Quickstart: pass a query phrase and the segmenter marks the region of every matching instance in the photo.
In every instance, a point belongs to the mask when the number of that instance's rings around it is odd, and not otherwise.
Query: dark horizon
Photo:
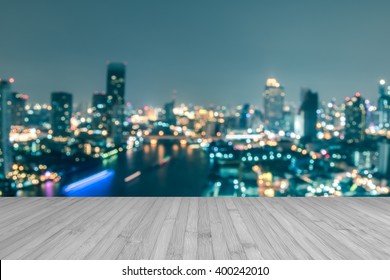
[[[276,77],[286,89],[286,100],[299,104],[300,88],[308,87],[319,93],[320,100],[326,101],[335,96],[339,104],[346,96],[351,96],[358,91],[375,105],[378,97],[378,83],[380,79],[390,80],[390,53],[387,48],[390,43],[390,38],[385,36],[390,19],[387,15],[390,5],[389,1],[332,1],[320,2],[299,0],[292,3],[288,1],[256,1],[248,0],[241,2],[215,0],[211,1],[99,1],[68,2],[56,1],[6,1],[1,4],[2,14],[0,24],[4,26],[0,48],[0,78],[14,77],[16,81],[12,89],[29,94],[31,102],[49,102],[51,93],[55,91],[66,91],[73,94],[76,102],[91,103],[92,92],[105,90],[106,61],[127,61],[127,85],[125,99],[137,106],[147,105],[160,106],[171,99],[172,91],[176,89],[178,102],[203,105],[210,104],[239,105],[248,102],[260,108],[265,81],[270,76]]]

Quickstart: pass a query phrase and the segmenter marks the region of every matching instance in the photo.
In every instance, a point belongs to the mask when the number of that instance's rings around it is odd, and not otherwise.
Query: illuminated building
[[[25,124],[25,117],[26,113],[25,110],[26,102],[28,99],[28,95],[19,93],[14,91],[11,95],[11,99],[12,105],[11,103],[12,109],[11,107],[12,113],[12,125],[16,125],[21,126]]]
[[[24,117],[25,126],[33,128],[42,127],[50,128],[51,114],[51,106],[47,104],[35,104],[31,106],[27,104],[25,108],[26,110],[25,119]]]
[[[9,138],[11,123],[12,110],[11,109],[11,93],[10,91],[11,85],[14,81],[12,78],[8,80],[0,80],[0,179],[5,179],[11,170],[12,162],[12,150]]]
[[[390,86],[386,88],[386,84],[385,80],[380,80],[379,85],[379,92],[378,107],[377,109],[379,117],[379,128],[382,129],[390,129]]]
[[[283,126],[283,114],[284,100],[285,96],[284,89],[275,78],[267,78],[265,89],[263,93],[264,103],[264,113],[265,125],[267,129],[271,130],[276,131],[280,130]]]
[[[294,127],[295,115],[291,107],[292,106],[284,106],[283,115],[283,120],[284,118],[283,124],[284,122],[284,128],[283,130],[287,132],[292,132],[294,131]]]
[[[390,176],[390,144],[389,140],[386,140],[379,143],[379,163],[378,170],[381,174],[386,176]]]
[[[340,112],[338,112],[338,108],[335,102],[335,99],[333,98],[332,97],[331,101],[326,104],[324,104],[324,116],[323,121],[325,121],[327,125],[331,125],[329,126],[334,129],[336,127],[340,126]]]
[[[309,89],[302,89],[301,94],[301,98],[302,102],[299,111],[299,113],[301,116],[303,135],[301,135],[305,140],[310,141],[315,140],[317,132],[316,126],[317,122],[318,98],[318,93],[313,92]]]
[[[98,92],[93,94],[92,101],[92,110],[93,120],[92,125],[93,129],[100,130],[106,130],[107,128],[107,97],[106,93]]]
[[[365,140],[366,117],[366,113],[365,100],[361,97],[360,93],[356,93],[354,97],[350,98],[347,96],[345,104],[345,116],[346,120],[345,125],[345,139],[348,143],[359,142]]]
[[[123,63],[109,63],[107,67],[106,89],[107,99],[107,111],[108,131],[109,135],[114,139],[115,144],[120,145],[122,142],[122,136],[124,116],[124,107],[125,89],[125,85],[126,65]]]
[[[164,107],[164,115],[165,121],[169,124],[176,125],[176,117],[174,113],[174,108],[175,102],[173,99],[172,101],[165,104]]]
[[[303,116],[302,114],[297,114],[294,119],[294,133],[297,135],[304,135],[304,131],[303,124],[304,123]]]
[[[51,120],[51,125],[53,133],[53,136],[69,136],[70,134],[72,111],[72,96],[70,93],[62,92],[54,92],[51,96],[51,105],[52,109]]]
[[[124,105],[125,89],[125,83],[126,65],[123,63],[109,63],[107,69],[107,103],[109,107],[115,105]]]
[[[248,120],[250,119],[251,115],[249,111],[250,109],[250,105],[248,104],[244,104],[241,110],[240,117],[240,121],[239,121],[241,130],[242,129],[247,129],[249,125],[249,121]]]

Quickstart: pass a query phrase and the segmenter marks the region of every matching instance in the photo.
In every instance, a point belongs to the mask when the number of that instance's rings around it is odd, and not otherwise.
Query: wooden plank
[[[154,198],[122,197],[120,198],[0,198],[0,221],[3,221],[0,228],[0,259],[6,259],[390,259],[390,198],[194,198]]]
[[[172,202],[171,207],[164,221],[160,232],[157,237],[153,251],[150,259],[165,259],[173,232],[174,227],[182,199],[177,197],[175,197]]]
[[[211,232],[209,215],[207,206],[207,202],[205,198],[199,198],[198,221],[198,226],[197,249],[197,259],[208,260],[213,258],[212,242],[211,237]]]
[[[229,241],[227,244],[229,251],[231,259],[246,259],[247,257],[245,253],[244,249],[237,235],[237,233],[230,215],[227,206],[224,201],[224,198],[215,198],[219,215],[221,222],[225,238]]]
[[[108,231],[107,233],[93,249],[93,250],[86,255],[84,259],[116,259],[127,242],[127,238],[128,240],[137,228],[149,210],[159,206],[158,199],[154,198],[141,198],[147,202],[139,208],[136,208],[136,211],[130,213],[122,220]]]
[[[264,231],[264,237],[267,241],[268,247],[264,247],[260,248],[261,252],[262,252],[266,259],[294,259],[297,253],[290,247],[291,243],[282,225],[277,220],[273,219],[269,209],[264,205],[257,199],[250,199],[249,201],[253,207],[248,207],[248,211],[251,216],[252,222],[257,224],[259,231]],[[278,203],[276,199],[274,203]]]
[[[16,234],[17,233],[25,230],[32,225],[46,219],[56,211],[60,208],[64,209],[63,207],[69,208],[70,204],[76,203],[76,199],[72,198],[62,199],[56,199],[49,198],[45,199],[36,199],[36,207],[31,209],[29,204],[25,205],[18,205],[19,209],[17,217],[13,217],[13,221],[2,221],[1,224],[8,225],[12,225],[12,227],[5,226],[0,228],[0,239],[5,239]]]
[[[170,202],[171,198],[161,198],[157,200],[156,205],[146,213],[140,224],[136,227],[132,234],[127,238],[125,243],[122,249],[116,259],[149,259],[155,244],[158,235],[161,230],[164,220],[167,215],[168,210],[171,205]]]
[[[220,218],[216,202],[216,198],[207,199],[207,203],[210,220],[211,236],[212,240],[213,254],[216,259],[221,259],[226,260],[231,259],[229,250],[228,245],[229,240],[227,240],[224,233],[223,228],[222,222]]]
[[[199,198],[192,198],[189,204],[188,217],[184,240],[183,259],[186,260],[192,260],[196,259],[197,253],[197,248],[198,242],[197,244],[198,236],[198,216]]]
[[[106,244],[112,242],[119,234],[119,233],[124,227],[134,216],[139,210],[142,206],[149,201],[144,199],[141,200],[137,198],[132,198],[131,200],[127,199],[126,204],[107,222],[103,224],[94,232],[85,241],[81,242],[78,240],[70,245],[71,248],[62,251],[56,255],[56,259],[85,259],[87,255],[91,253],[93,249],[100,248],[106,248],[101,244]]]
[[[79,238],[83,239],[83,233],[87,231],[87,234],[93,234],[93,229],[101,223],[106,222],[108,217],[106,217],[113,213],[109,210],[114,210],[118,209],[117,207],[113,208],[110,200],[104,199],[98,206],[93,208],[88,211],[83,213],[83,215],[76,219],[70,218],[72,220],[64,225],[65,226],[50,236],[49,240],[44,240],[41,244],[37,244],[34,248],[32,248],[30,253],[25,255],[24,258],[35,259],[54,259],[62,250],[68,250],[70,244],[77,243]],[[84,204],[89,202],[88,198],[78,202]],[[116,205],[121,206],[121,201],[116,199]]]
[[[258,201],[268,208],[273,219],[277,219],[281,225],[288,234],[289,239],[293,238],[294,240],[289,241],[293,244],[288,244],[294,248],[292,251],[295,255],[294,259],[324,259],[339,258],[340,255],[331,253],[331,255],[325,253],[327,250],[328,246],[322,239],[317,237],[310,227],[306,225],[310,222],[309,218],[300,213],[298,210],[293,211],[288,207],[287,201],[283,197],[277,205],[272,205],[272,198],[268,205],[264,200]]]
[[[176,259],[180,260],[183,259],[184,243],[186,231],[187,222],[188,218],[188,213],[190,202],[194,198],[183,198],[179,209],[177,218],[174,225],[172,235],[168,246],[167,253],[165,258],[170,260]]]
[[[48,216],[45,220],[41,220],[22,231],[8,238],[0,240],[1,254],[10,258],[20,258],[33,251],[35,247],[46,241],[47,242],[58,232],[75,219],[83,216],[86,212],[90,211],[95,207],[104,202],[104,199],[88,199],[88,203],[80,203],[80,200],[76,200],[76,203],[72,204],[71,210],[69,212],[69,207],[60,208],[52,214]]]
[[[382,238],[390,231],[389,220],[383,217],[376,211],[369,215],[369,211],[365,203],[360,203],[358,208],[350,207],[354,204],[350,199],[342,200],[339,198],[329,202],[333,207],[324,207],[324,200],[312,199],[313,208],[321,214],[326,213],[326,216],[322,215],[322,221],[326,223],[331,227],[337,230],[345,236],[346,242],[352,246],[357,247],[362,258],[369,259],[373,257],[376,258],[380,256],[390,256],[390,240]],[[354,219],[349,218],[353,215]]]
[[[242,217],[240,213],[237,209],[233,201],[233,198],[224,198],[227,207],[235,229],[238,237],[248,259],[262,259],[264,258],[261,254],[257,246]],[[240,198],[234,198],[237,200]]]
[[[332,256],[332,259],[364,259],[369,253],[367,250],[349,238],[347,238],[342,232],[338,230],[336,224],[339,223],[338,217],[330,214],[333,207],[328,207],[326,212],[316,206],[315,202],[319,198],[309,199],[305,200],[301,198],[294,206],[301,209],[306,209],[306,214],[310,214],[307,216],[316,218],[308,223],[308,227],[314,232],[316,236],[324,241],[328,249],[324,248],[322,251],[327,254],[333,254],[335,253],[339,256]],[[333,202],[329,202],[331,205],[332,206]]]
[[[49,254],[45,252],[39,257],[46,259],[63,259],[74,254],[76,250],[86,244],[86,241],[92,236],[96,236],[100,228],[107,224],[110,224],[112,220],[116,220],[117,216],[133,204],[135,203],[134,199],[122,198],[116,199],[115,203],[116,207],[112,207],[112,198],[107,199],[107,204],[102,205],[99,209],[90,216],[83,220],[80,219],[67,226],[68,233],[65,238],[69,238],[69,242],[64,242],[64,239],[59,240],[58,245],[57,244],[50,250],[53,251]]]
[[[269,236],[267,232],[268,229],[264,227],[263,215],[259,216],[256,208],[252,205],[251,200],[254,200],[254,198],[235,198],[233,200],[240,214],[255,242],[260,252],[263,259],[274,259],[278,257],[275,251],[273,241]]]

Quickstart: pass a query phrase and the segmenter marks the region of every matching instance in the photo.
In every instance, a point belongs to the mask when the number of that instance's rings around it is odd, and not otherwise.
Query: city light
[[[96,174],[68,185],[64,187],[63,192],[66,194],[70,194],[71,192],[75,192],[92,185],[107,178],[111,177],[115,174],[113,170],[105,170]]]
[[[4,110],[8,115],[1,120],[10,120],[9,137],[0,148],[4,160],[11,163],[5,176],[15,190],[14,195],[19,195],[18,191],[33,187],[36,194],[50,184],[50,194],[60,195],[62,190],[69,194],[110,175],[111,171],[101,172],[82,180],[67,174],[82,172],[89,174],[100,167],[115,171],[123,182],[139,183],[138,176],[155,176],[155,182],[167,183],[166,170],[175,169],[178,174],[189,173],[185,179],[202,174],[210,189],[192,195],[225,195],[246,197],[255,196],[383,196],[389,194],[389,182],[390,124],[390,95],[383,87],[379,87],[378,104],[369,101],[361,91],[336,103],[334,98],[320,100],[318,93],[306,88],[302,89],[300,105],[287,101],[285,89],[276,78],[268,78],[265,83],[262,106],[255,104],[203,106],[179,103],[174,99],[160,106],[143,105],[138,108],[123,100],[124,92],[96,92],[92,94],[92,104],[84,110],[76,109],[71,92],[52,92],[51,103],[29,103],[29,95],[13,92],[13,99],[3,103],[14,110]],[[125,83],[125,64],[109,62],[107,72],[108,89],[122,88]],[[379,84],[384,87],[386,82],[380,79]],[[132,171],[135,166],[143,171]],[[109,179],[106,184],[115,184]],[[161,186],[168,190],[171,186]]]

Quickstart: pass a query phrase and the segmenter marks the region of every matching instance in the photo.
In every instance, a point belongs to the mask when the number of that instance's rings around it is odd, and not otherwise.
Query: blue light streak
[[[76,193],[76,196],[81,194],[81,191],[89,191],[91,188],[106,185],[103,183],[107,184],[107,180],[112,178],[115,172],[112,170],[105,170],[98,173],[70,184],[64,187],[62,192],[66,195],[75,195]]]

